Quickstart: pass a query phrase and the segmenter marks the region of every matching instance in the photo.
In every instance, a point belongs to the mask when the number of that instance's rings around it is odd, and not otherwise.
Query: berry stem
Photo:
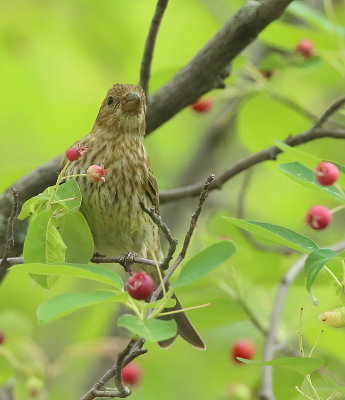
[[[172,311],[161,313],[160,312],[159,316],[164,316],[168,315],[175,314],[199,308],[202,308],[210,305],[212,303],[206,303],[201,305],[189,307]]]
[[[345,205],[341,205],[339,206],[338,206],[330,210],[330,213],[333,214],[345,208]]]
[[[67,161],[65,165],[62,170],[61,170],[59,174],[55,185],[54,190],[51,197],[48,202],[47,207],[49,209],[52,203],[52,201],[55,196],[57,192],[58,187],[62,180],[64,179],[63,176],[64,173],[68,167],[70,163],[70,161]]]
[[[85,173],[81,173],[83,174],[76,174],[64,176],[63,179],[64,180],[71,178],[82,176],[87,176],[87,174]]]
[[[309,357],[310,359],[314,351],[320,340],[320,339],[324,332],[325,331],[321,330],[311,350],[309,354]]]
[[[342,196],[343,197],[345,198],[345,193],[343,189],[339,184],[340,183],[334,183],[334,185],[339,192]]]
[[[135,314],[139,317],[140,320],[142,320],[144,319],[142,313],[138,308],[135,303],[130,299],[132,298],[128,298],[128,300],[127,304],[129,308],[133,310]]]
[[[167,297],[167,293],[165,285],[163,279],[162,273],[158,262],[155,256],[154,252],[151,251],[151,256],[152,258],[155,262],[155,267],[157,271],[159,277],[160,283],[161,287],[162,285],[163,297]]]

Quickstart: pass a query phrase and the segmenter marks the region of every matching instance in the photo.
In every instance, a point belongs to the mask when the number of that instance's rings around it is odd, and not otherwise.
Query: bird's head
[[[99,111],[96,121],[96,126],[113,132],[120,130],[127,132],[127,131],[135,133],[137,131],[144,134],[145,130],[146,97],[144,91],[140,86],[127,84],[114,84],[110,90],[108,91]]]

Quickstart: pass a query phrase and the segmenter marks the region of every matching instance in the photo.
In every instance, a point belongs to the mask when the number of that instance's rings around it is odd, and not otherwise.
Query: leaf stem
[[[332,271],[326,266],[324,266],[324,269],[330,274],[337,284],[338,286],[342,288],[343,286],[343,285],[338,279]]]

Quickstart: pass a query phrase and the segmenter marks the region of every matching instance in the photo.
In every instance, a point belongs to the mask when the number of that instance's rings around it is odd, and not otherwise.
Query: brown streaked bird
[[[78,160],[70,163],[66,171],[67,175],[85,173],[90,165],[104,165],[107,170],[105,181],[93,183],[82,177],[77,178],[82,194],[81,210],[87,220],[93,235],[96,250],[101,256],[118,257],[130,252],[134,252],[139,256],[152,259],[152,252],[158,261],[163,259],[162,255],[158,228],[141,208],[139,202],[143,201],[146,206],[159,212],[159,201],[157,184],[152,172],[144,144],[146,104],[145,93],[140,86],[125,84],[115,84],[108,92],[101,106],[93,128],[89,134],[77,142],[73,146],[85,146],[89,150]],[[204,343],[184,313],[178,313],[170,316],[176,320],[178,327],[178,334],[191,344],[200,348],[205,348]],[[157,285],[159,281],[158,274],[152,267],[133,265],[134,270],[143,269],[152,276]],[[174,338],[160,343],[161,347],[168,347],[172,342]],[[181,305],[177,302],[175,309],[180,309]],[[63,164],[67,161],[65,157]]]

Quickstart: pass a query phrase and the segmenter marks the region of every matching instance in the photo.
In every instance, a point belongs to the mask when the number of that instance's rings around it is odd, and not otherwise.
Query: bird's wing
[[[159,197],[158,188],[156,180],[153,175],[153,174],[150,168],[146,183],[145,188],[146,199],[149,204],[148,205],[149,207],[154,209],[156,213],[159,213]]]

